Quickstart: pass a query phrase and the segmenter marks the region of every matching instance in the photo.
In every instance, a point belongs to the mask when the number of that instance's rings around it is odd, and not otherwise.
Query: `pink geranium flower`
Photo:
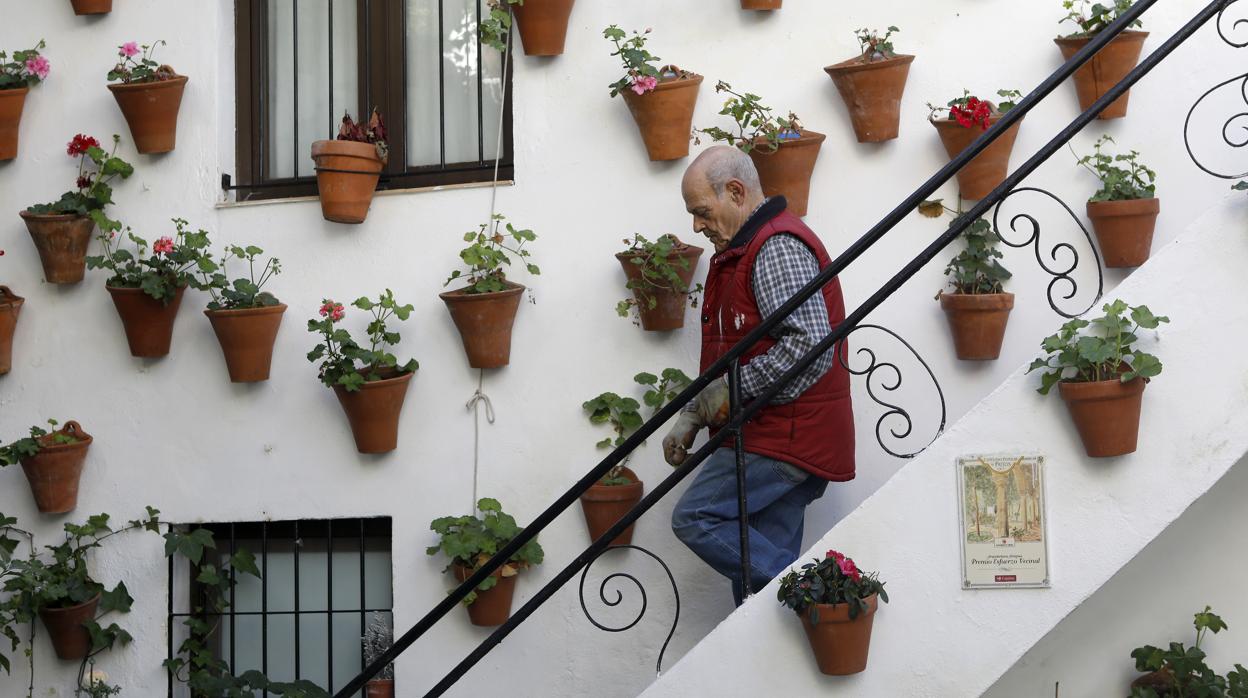
[[[861,580],[861,574],[853,560],[849,558],[841,558],[837,563],[839,568],[844,575],[856,582]]]
[[[322,317],[329,317],[332,322],[339,322],[345,315],[343,304],[338,304],[331,300],[326,300],[318,311]]]
[[[28,74],[36,76],[40,80],[45,80],[50,71],[50,63],[44,56],[34,56],[26,60],[25,65],[25,69]]]
[[[174,243],[171,237],[166,236],[158,239],[153,246],[153,252],[158,255],[170,253],[174,251]]]
[[[139,54],[140,52],[137,42],[131,41],[132,42],[127,42],[120,47],[119,51],[119,55],[127,58],[131,58]]]
[[[658,79],[652,76],[635,76],[631,88],[636,94],[641,95],[653,90],[657,87]]]

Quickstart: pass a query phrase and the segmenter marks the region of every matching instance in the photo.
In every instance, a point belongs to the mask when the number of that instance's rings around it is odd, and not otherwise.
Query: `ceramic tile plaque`
[[[1047,548],[1047,519],[1044,489],[1044,457],[1039,455],[1008,454],[1004,455],[964,456],[957,459],[963,587],[967,589],[1048,587],[1050,583]]]

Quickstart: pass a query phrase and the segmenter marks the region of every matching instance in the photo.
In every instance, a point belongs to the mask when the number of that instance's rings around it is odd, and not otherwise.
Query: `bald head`
[[[759,176],[751,158],[737,147],[723,145],[717,145],[706,150],[697,157],[687,170],[685,178],[700,177],[710,186],[717,195],[722,195],[729,183],[734,180],[740,183],[748,195],[762,198],[763,194]]]
[[[757,171],[750,157],[736,147],[722,145],[712,147],[701,153],[687,169],[682,182],[682,192],[687,209],[694,219],[693,228],[713,242],[718,253],[724,250],[752,213],[765,199]]]

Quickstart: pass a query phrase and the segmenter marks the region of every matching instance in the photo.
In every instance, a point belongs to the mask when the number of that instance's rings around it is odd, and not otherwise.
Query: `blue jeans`
[[[746,453],[746,482],[751,585],[752,590],[759,590],[794,562],[801,551],[805,507],[823,495],[827,482],[789,464],[760,455]],[[675,506],[672,517],[672,529],[676,536],[713,569],[731,580],[735,602],[740,606],[743,595],[735,456],[732,448],[720,448],[704,462],[692,483]]]

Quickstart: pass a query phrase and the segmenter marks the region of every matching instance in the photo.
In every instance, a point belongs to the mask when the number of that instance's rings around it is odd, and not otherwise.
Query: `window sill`
[[[413,195],[435,192],[468,189],[491,188],[495,184],[491,182],[476,182],[470,183],[454,184],[414,188],[375,191],[375,197],[383,197]],[[320,199],[316,196],[301,196],[297,197],[268,199],[252,201],[218,201],[214,206],[218,209],[229,209],[279,205],[315,201]],[[514,186],[514,180],[499,180],[497,186]]]

